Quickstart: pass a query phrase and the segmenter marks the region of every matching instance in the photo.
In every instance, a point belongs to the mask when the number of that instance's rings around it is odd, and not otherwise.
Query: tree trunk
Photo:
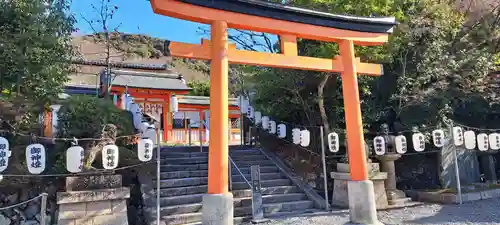
[[[330,127],[327,114],[326,115],[326,111],[324,103],[324,88],[329,79],[331,75],[330,73],[326,74],[325,74],[323,78],[319,84],[318,85],[318,105],[322,121],[325,133],[325,134],[329,134],[331,130],[330,131]]]

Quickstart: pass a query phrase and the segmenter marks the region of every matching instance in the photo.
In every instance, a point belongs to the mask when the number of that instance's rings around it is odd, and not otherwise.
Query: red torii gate
[[[351,222],[365,224],[377,224],[373,185],[368,177],[358,85],[357,73],[377,76],[383,73],[382,66],[377,64],[363,63],[355,56],[354,45],[372,46],[385,44],[396,22],[394,18],[370,18],[335,15],[255,0],[150,0],[155,13],[167,16],[211,25],[211,41],[203,40],[201,45],[172,42],[169,47],[172,56],[211,60],[210,83],[210,117],[211,130],[209,150],[209,168],[208,195],[203,198],[203,224],[233,224],[233,211],[232,194],[228,192],[228,81],[228,65],[232,63],[341,73],[348,138],[351,181],[348,186],[351,217]],[[282,54],[237,50],[235,45],[228,43],[228,28],[240,29],[280,35]],[[339,43],[340,55],[332,59],[315,58],[298,55],[297,38],[311,39]]]

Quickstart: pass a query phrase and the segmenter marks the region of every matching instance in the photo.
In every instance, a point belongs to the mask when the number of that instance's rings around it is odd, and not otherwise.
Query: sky
[[[200,28],[208,30],[209,26],[202,24],[181,20],[160,15],[153,13],[150,3],[146,0],[109,0],[111,9],[115,4],[118,8],[112,19],[108,20],[110,29],[118,28],[118,32],[133,34],[142,34],[172,41],[199,44],[202,38],[210,38],[200,33]],[[99,18],[99,14],[92,6],[99,8],[102,0],[72,0],[71,12],[75,17],[77,21],[76,27],[80,30],[74,35],[92,34],[93,30],[87,21],[96,20]],[[98,31],[102,31],[102,28],[97,26],[97,23],[94,23],[94,28]],[[273,35],[270,36],[272,42],[277,41],[277,37]],[[267,51],[267,49],[257,48],[260,51]],[[262,42],[261,38],[255,41]]]
[[[176,19],[156,14],[153,13],[150,3],[146,0],[110,0],[110,4],[117,5],[118,9],[110,23],[110,27],[114,28],[118,26],[118,31],[125,33],[142,34],[173,41],[192,43],[200,43],[200,39],[204,36],[198,32],[198,28],[203,27],[207,28],[206,25]],[[97,19],[99,14],[91,7],[93,3],[96,7],[100,7],[101,0],[72,0],[71,11],[77,20],[76,26],[79,30],[77,34],[88,34],[93,33],[93,30],[85,20]]]

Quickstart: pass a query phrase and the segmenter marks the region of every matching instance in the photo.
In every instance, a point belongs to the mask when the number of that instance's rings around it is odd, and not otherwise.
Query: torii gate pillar
[[[211,45],[210,84],[210,116],[209,159],[208,163],[209,167],[208,179],[209,181],[208,190],[208,194],[203,196],[203,202],[202,213],[203,217],[202,221],[204,225],[233,225],[233,196],[231,192],[228,192],[228,160],[229,152],[228,143],[229,137],[228,132],[229,126],[228,119],[228,69],[229,65],[228,58],[228,38],[227,23],[223,21],[214,21],[211,25]]]

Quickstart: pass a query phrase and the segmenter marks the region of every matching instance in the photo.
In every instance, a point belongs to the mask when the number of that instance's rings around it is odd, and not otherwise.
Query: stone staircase
[[[207,192],[208,172],[208,153],[194,149],[178,148],[162,149],[160,192],[161,215],[163,222],[168,225],[191,224],[201,224],[202,214],[202,197]],[[246,178],[250,181],[250,165],[260,165],[261,173],[261,182],[263,194],[264,213],[265,217],[292,215],[316,211],[313,201],[309,200],[306,194],[281,172],[279,168],[258,149],[230,149],[230,156]],[[250,220],[252,211],[251,198],[251,189],[237,170],[232,166],[232,191],[234,198],[234,211],[235,225]]]

